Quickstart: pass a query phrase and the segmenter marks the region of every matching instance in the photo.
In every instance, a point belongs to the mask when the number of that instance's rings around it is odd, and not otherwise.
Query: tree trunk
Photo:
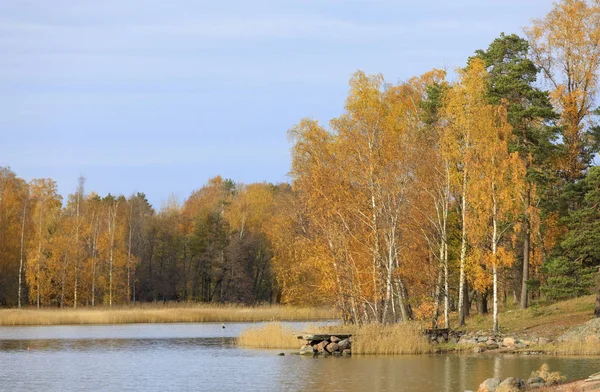
[[[596,277],[596,299],[595,303],[594,316],[596,317],[600,317],[600,269],[599,267]]]
[[[492,190],[493,210],[492,221],[493,225],[492,242],[492,252],[493,260],[492,264],[493,272],[493,332],[496,336],[499,332],[498,317],[498,288],[497,279],[498,281],[497,272],[497,262],[496,258],[497,254],[498,232],[497,221],[497,203],[495,197],[495,188],[492,184]]]
[[[467,202],[466,204],[467,182],[467,169],[464,167],[462,190],[461,213],[462,228],[461,241],[460,266],[459,279],[459,298],[458,302],[459,320],[458,319],[459,326],[464,326],[465,324],[465,272],[466,255],[467,247],[466,222],[466,210]]]
[[[477,303],[478,313],[479,315],[483,315],[488,314],[488,310],[487,301],[488,293],[487,291],[485,292],[478,292],[477,295]]]
[[[529,280],[530,246],[531,237],[530,228],[529,205],[530,207],[530,191],[528,188],[527,192],[525,209],[526,207],[526,219],[525,217],[523,232],[524,232],[523,251],[523,255],[522,278],[521,290],[520,305],[521,309],[526,309],[528,306],[528,290],[527,281]]]
[[[23,259],[24,251],[24,237],[25,227],[26,215],[27,199],[24,204],[22,218],[22,222],[20,242],[20,261],[19,265],[18,288],[18,308],[21,309],[22,307],[22,279],[23,271],[24,257]]]

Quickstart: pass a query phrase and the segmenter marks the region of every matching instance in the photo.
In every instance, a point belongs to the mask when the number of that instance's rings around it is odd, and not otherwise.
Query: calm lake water
[[[380,357],[372,356],[356,356],[349,358],[309,358],[297,356],[275,356],[283,350],[260,350],[239,348],[234,345],[234,337],[251,324],[244,323],[228,324],[224,331],[220,324],[207,323],[203,324],[144,324],[100,326],[0,327],[0,391],[185,391],[189,390],[224,391],[381,391],[435,392],[474,390],[484,378],[516,376],[524,378],[545,363],[567,375],[570,379],[583,378],[600,370],[600,358],[569,357],[565,358],[531,356],[429,355]],[[302,326],[292,323],[297,329]]]

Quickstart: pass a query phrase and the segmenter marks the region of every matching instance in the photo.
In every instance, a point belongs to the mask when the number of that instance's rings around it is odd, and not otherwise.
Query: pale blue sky
[[[157,208],[172,192],[182,200],[216,174],[242,182],[287,181],[290,159],[286,131],[305,116],[325,122],[341,113],[350,75],[359,68],[368,73],[382,73],[389,82],[401,81],[435,67],[454,69],[477,49],[484,48],[502,32],[519,34],[532,18],[542,17],[552,8],[551,0],[432,0],[410,1],[377,0],[209,1],[172,0],[0,0],[0,165],[7,165],[27,180],[38,177],[53,177],[64,195],[75,190],[78,175],[87,176],[87,191],[128,195],[135,191],[145,192]]]

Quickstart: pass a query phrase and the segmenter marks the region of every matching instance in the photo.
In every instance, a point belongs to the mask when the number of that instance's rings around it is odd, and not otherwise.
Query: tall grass
[[[270,323],[263,325],[249,328],[243,331],[236,341],[239,346],[258,348],[267,348],[272,349],[276,348],[281,349],[298,349],[302,342],[294,335],[295,331],[288,327],[280,323]]]
[[[22,310],[12,309],[0,309],[0,325],[5,326],[28,325],[102,324],[151,323],[220,322],[293,321],[322,320],[331,318],[331,313],[326,309],[289,307],[291,306],[256,306],[197,304],[185,303],[181,304],[148,304],[107,308],[51,309],[26,309]]]
[[[401,323],[390,325],[365,325],[357,328],[356,332],[353,336],[352,350],[352,354],[398,355],[396,354],[420,354],[434,352],[434,347],[427,340],[419,323]]]

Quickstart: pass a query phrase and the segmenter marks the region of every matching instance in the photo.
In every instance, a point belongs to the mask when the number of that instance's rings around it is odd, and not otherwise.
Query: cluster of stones
[[[548,339],[540,337],[541,338],[521,338],[514,336],[509,336],[505,337],[499,336],[490,336],[480,332],[474,335],[462,335],[456,344],[461,345],[474,346],[473,350],[475,353],[479,353],[490,350],[506,349],[507,351],[514,350],[520,350],[528,348],[531,346],[542,346],[549,343]]]
[[[352,336],[347,334],[333,334],[329,335],[301,335],[297,338],[304,341],[299,353],[300,355],[319,356],[351,356]]]
[[[556,381],[548,381],[538,376],[531,376],[526,382],[519,378],[509,377],[503,381],[499,378],[491,378],[487,379],[479,385],[477,392],[515,392],[556,385]],[[471,391],[464,391],[467,392],[473,392]]]
[[[429,329],[424,332],[430,343],[435,344],[447,343],[456,344],[464,333],[460,331],[454,331],[447,329]]]

